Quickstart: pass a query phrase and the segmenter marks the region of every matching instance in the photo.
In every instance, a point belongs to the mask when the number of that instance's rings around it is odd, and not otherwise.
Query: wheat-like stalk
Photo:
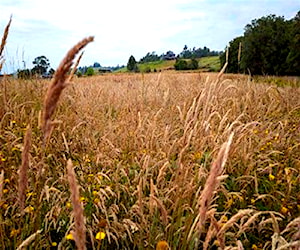
[[[219,183],[218,177],[222,174],[225,163],[226,163],[230,147],[233,137],[234,133],[232,133],[229,137],[227,142],[224,143],[221,148],[218,154],[217,158],[213,163],[210,172],[199,200],[199,212],[198,231],[201,232],[202,227],[204,224],[206,220],[207,212],[213,197],[213,194],[217,187]]]
[[[20,209],[22,212],[24,208],[24,207],[26,192],[28,181],[29,158],[29,153],[31,145],[31,134],[32,134],[30,125],[28,125],[26,131],[26,133],[24,139],[24,145],[22,153],[22,163],[19,170],[19,177],[18,194],[18,198]]]
[[[70,82],[72,79],[76,71],[80,61],[83,55],[84,51],[79,55],[79,56],[76,61],[74,65],[67,81],[68,82]]]
[[[79,189],[79,185],[77,183],[75,172],[73,168],[73,165],[71,160],[69,159],[67,163],[67,174],[71,192],[71,199],[73,207],[74,218],[75,222],[75,233],[74,237],[78,250],[82,250],[86,249],[85,245],[86,241],[86,229],[84,219],[83,209],[82,205],[80,201]]]
[[[56,108],[59,98],[63,90],[66,86],[67,75],[73,63],[73,61],[77,53],[82,49],[89,43],[95,39],[93,37],[89,37],[84,39],[77,44],[71,49],[68,52],[64,59],[63,59],[55,73],[54,77],[51,83],[45,96],[44,103],[43,113],[42,118],[42,128],[44,135],[44,144],[48,139],[51,132],[51,118]]]
[[[9,31],[10,25],[11,25],[12,17],[10,17],[10,19],[7,25],[4,30],[0,47],[0,71],[1,71],[4,61],[2,60],[3,56],[2,54],[5,46]]]

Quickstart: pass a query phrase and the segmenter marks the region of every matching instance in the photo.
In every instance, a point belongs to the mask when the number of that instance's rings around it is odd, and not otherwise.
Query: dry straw
[[[2,168],[0,176],[0,204],[2,200],[3,191],[4,183],[4,171]]]
[[[68,52],[64,59],[63,59],[55,73],[53,80],[49,87],[46,95],[44,101],[44,106],[42,118],[42,128],[44,135],[44,143],[47,141],[51,133],[52,127],[51,117],[53,116],[55,110],[60,96],[63,90],[66,86],[66,82],[68,75],[68,73],[73,63],[73,61],[77,53],[85,47],[89,43],[95,39],[93,37],[89,37],[84,39],[77,44],[71,49]]]
[[[0,48],[0,71],[1,71],[4,61],[2,60],[3,56],[2,54],[5,46],[9,31],[9,29],[11,24],[12,18],[11,16],[10,19],[4,31],[4,34],[3,34],[1,43]]]
[[[29,153],[31,146],[31,134],[32,134],[30,125],[28,125],[26,131],[26,133],[24,139],[24,145],[22,153],[22,163],[19,170],[19,178],[18,195],[18,199],[21,212],[22,211],[24,210],[25,203],[26,191],[28,183],[28,179],[29,159]]]
[[[67,82],[70,82],[72,79],[76,71],[80,61],[82,57],[84,52],[82,52],[79,56],[74,65],[74,67],[73,67],[68,79]]]
[[[18,250],[27,249],[28,245],[43,231],[41,230],[36,231],[34,234],[33,234],[28,237],[28,238],[23,241],[17,249]]]
[[[75,222],[75,233],[74,237],[76,245],[79,250],[83,250],[87,248],[85,246],[86,240],[86,229],[84,219],[83,209],[82,205],[80,201],[79,189],[79,185],[77,183],[75,172],[73,168],[73,165],[71,160],[69,159],[67,163],[67,174],[71,192],[71,199],[73,207],[74,218]]]

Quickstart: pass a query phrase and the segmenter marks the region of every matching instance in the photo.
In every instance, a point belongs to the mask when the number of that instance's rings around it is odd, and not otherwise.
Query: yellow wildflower
[[[253,244],[251,249],[253,250],[257,250],[259,248],[254,244]]]
[[[271,174],[269,174],[269,180],[271,181],[275,179],[275,176]]]
[[[169,249],[169,246],[167,242],[165,241],[159,241],[156,246],[156,250],[165,250]]]
[[[71,208],[72,206],[73,205],[69,202],[67,202],[66,205],[67,208]]]
[[[100,202],[100,199],[98,198],[96,198],[92,201],[96,204]]]
[[[284,206],[282,206],[280,212],[283,214],[287,214],[289,210],[289,209]]]
[[[251,200],[251,204],[254,204],[255,203],[255,199],[252,198]]]
[[[95,190],[91,193],[95,196],[98,194],[98,191]]]
[[[106,235],[105,232],[98,232],[95,237],[97,240],[103,240],[104,239]]]
[[[12,229],[10,233],[10,237],[13,237],[19,234],[20,233],[20,229]]]
[[[5,179],[4,182],[5,183],[10,183],[10,180],[9,179]]]
[[[218,240],[215,240],[214,243],[215,246],[220,246],[220,244]]]
[[[196,152],[194,155],[194,159],[197,160],[201,159],[202,156],[200,152]]]
[[[73,233],[69,233],[65,238],[68,240],[74,240],[74,238],[72,234]]]
[[[3,194],[4,194],[8,193],[8,189],[3,189]]]
[[[80,197],[80,201],[83,202],[85,201],[85,197]]]
[[[27,213],[30,213],[34,211],[34,207],[30,206],[28,206],[23,210]]]
[[[6,161],[6,158],[1,158],[1,161],[4,162]]]
[[[56,245],[57,247],[57,242],[52,242],[51,245],[55,247]]]

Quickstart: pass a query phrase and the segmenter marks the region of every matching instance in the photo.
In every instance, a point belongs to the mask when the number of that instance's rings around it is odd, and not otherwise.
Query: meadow
[[[300,243],[300,99],[299,78],[252,78],[245,75],[224,75],[224,67],[219,74],[165,71],[157,73],[141,74],[118,73],[89,77],[73,78],[76,66],[71,70],[76,54],[94,39],[88,37],[77,44],[68,52],[55,72],[53,79],[32,78],[28,80],[5,77],[0,79],[0,249],[7,249],[193,249],[299,249]],[[4,62],[2,55],[11,19],[4,32],[0,48],[0,70]]]
[[[251,81],[247,76],[218,75],[211,73],[189,73],[163,72],[147,74],[115,74],[73,79],[64,90],[57,105],[49,139],[45,142],[41,123],[44,97],[52,80],[35,79],[31,80],[1,79],[0,90],[0,152],[1,156],[0,197],[0,249],[11,249],[26,245],[31,249],[75,249],[74,234],[76,227],[67,166],[74,171],[79,192],[79,200],[84,212],[85,242],[87,249],[181,249],[286,249],[299,246],[300,186],[299,172],[300,166],[300,98],[300,90],[296,87],[279,87],[275,85]],[[19,174],[26,158],[23,151],[27,151],[28,165],[26,179]],[[23,209],[20,204],[20,178],[27,183],[24,192]]]

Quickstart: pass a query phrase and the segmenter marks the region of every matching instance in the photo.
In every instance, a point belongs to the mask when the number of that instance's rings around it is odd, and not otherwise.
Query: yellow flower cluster
[[[97,241],[98,240],[103,240],[106,236],[105,232],[98,232],[95,237]]]

